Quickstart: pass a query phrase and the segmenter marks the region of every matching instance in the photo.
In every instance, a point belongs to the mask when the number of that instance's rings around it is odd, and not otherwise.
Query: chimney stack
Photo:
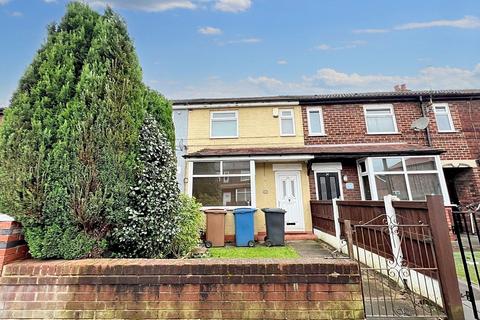
[[[395,85],[394,88],[395,92],[402,92],[409,91],[406,84],[397,84],[399,85]]]

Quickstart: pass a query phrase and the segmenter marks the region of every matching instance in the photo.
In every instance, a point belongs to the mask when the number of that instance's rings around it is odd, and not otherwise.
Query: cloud
[[[14,12],[10,12],[9,15],[13,17],[22,17],[23,15],[23,13],[19,11],[12,11]]]
[[[6,4],[11,0],[0,0],[0,5],[5,5]]]
[[[288,62],[287,60],[277,60],[277,64],[281,65],[285,65],[289,63]]]
[[[280,86],[284,83],[283,82],[277,79],[271,77],[263,76],[262,76],[254,78],[255,77],[248,77],[247,81],[248,80],[251,83],[257,85],[262,85],[270,87],[275,87]]]
[[[108,5],[115,8],[120,8],[127,9],[150,12],[158,12],[176,9],[188,9],[192,10],[197,8],[197,5],[193,1],[187,0],[137,0],[133,1],[129,0],[84,0],[94,6],[104,7]]]
[[[322,51],[338,50],[351,49],[367,44],[367,42],[362,40],[354,40],[356,41],[351,41],[341,46],[332,46],[327,44],[323,44],[317,45],[314,49]]]
[[[231,12],[235,13],[244,11],[248,10],[251,6],[252,2],[251,0],[217,0],[214,6],[215,9],[219,11],[227,12]]]
[[[223,42],[218,42],[218,45],[223,46],[223,45],[236,44],[254,44],[262,42],[262,39],[253,37],[249,38],[244,38],[231,40]]]
[[[466,16],[457,20],[436,20],[428,22],[414,22],[401,25],[395,27],[394,30],[406,30],[419,29],[439,27],[448,27],[466,29],[471,29],[480,28],[480,19],[476,17],[472,16]]]
[[[206,26],[207,27],[202,27],[198,29],[198,33],[205,35],[217,35],[222,34],[222,30],[218,28]]]
[[[53,3],[57,2],[57,0],[44,0],[45,3]]]
[[[352,33],[361,34],[368,34],[385,33],[390,31],[387,29],[357,29],[352,31],[354,32]]]
[[[237,80],[227,81],[219,77],[210,77],[197,82],[188,84],[182,83],[169,84],[165,83],[155,86],[170,98],[235,97],[276,95],[317,94],[348,92],[392,91],[395,84],[406,83],[409,89],[418,90],[439,89],[464,89],[480,87],[480,63],[471,69],[467,69],[447,66],[439,67],[430,67],[419,70],[416,74],[410,75],[370,74],[349,73],[330,68],[322,68],[310,75],[304,76],[296,81],[287,81],[266,75],[252,76]]]
[[[328,68],[319,69],[313,76],[304,77],[304,81],[332,88],[341,91],[365,91],[392,90],[393,86],[400,83],[406,83],[409,88],[414,89],[453,89],[476,88],[480,87],[480,64],[478,64],[471,70],[446,66],[444,67],[428,67],[420,70],[417,75],[409,76],[390,75],[380,74],[369,74],[347,73],[341,72],[334,69]]]
[[[480,18],[473,16],[464,16],[463,18],[455,20],[450,20],[446,19],[440,20],[436,20],[425,22],[413,22],[395,26],[390,29],[356,29],[351,32],[358,34],[365,33],[375,34],[373,33],[386,33],[392,31],[398,31],[419,29],[423,29],[441,27],[445,27],[465,29],[475,29],[480,28]]]

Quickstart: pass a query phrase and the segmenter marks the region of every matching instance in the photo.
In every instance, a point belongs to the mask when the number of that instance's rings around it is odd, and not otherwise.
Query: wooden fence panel
[[[335,235],[335,228],[333,210],[332,201],[326,201],[312,200],[310,203],[311,207],[312,219],[312,223],[314,228],[332,235]]]

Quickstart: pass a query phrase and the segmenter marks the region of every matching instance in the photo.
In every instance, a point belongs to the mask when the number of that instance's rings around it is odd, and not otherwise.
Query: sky
[[[480,88],[480,0],[408,0],[396,1],[374,0],[86,0],[95,10],[103,11],[106,4],[112,6],[125,20],[137,50],[146,83],[170,99],[257,96],[346,92],[391,91],[395,85],[405,83],[409,89],[463,89]],[[6,106],[22,75],[46,37],[46,28],[50,23],[58,22],[64,13],[67,0],[0,0],[0,106]]]

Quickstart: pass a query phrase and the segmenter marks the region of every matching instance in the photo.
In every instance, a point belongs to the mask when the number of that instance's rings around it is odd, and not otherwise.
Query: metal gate
[[[480,203],[474,203],[465,207],[463,211],[453,211],[453,225],[457,243],[457,249],[454,253],[454,257],[456,261],[460,261],[463,266],[463,274],[459,275],[459,280],[462,297],[470,302],[471,306],[471,312],[475,319],[480,319],[476,300],[480,299],[480,280],[478,264],[480,261],[480,233],[478,220],[480,217]]]
[[[353,252],[354,259],[358,261],[362,280],[362,287],[366,318],[413,318],[441,319],[446,318],[443,306],[436,258],[430,226],[419,221],[409,221],[401,215],[390,215],[384,214],[364,223],[345,228],[351,230],[351,235],[346,234],[350,247],[348,252]]]

